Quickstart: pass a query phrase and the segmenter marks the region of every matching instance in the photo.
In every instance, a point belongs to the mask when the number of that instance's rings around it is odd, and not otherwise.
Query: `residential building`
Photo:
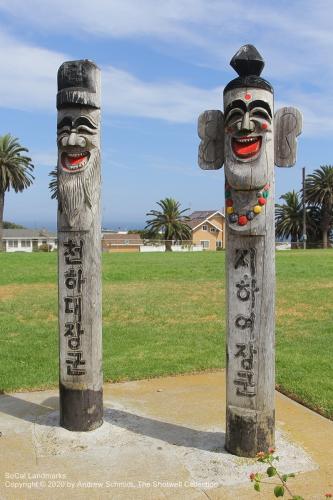
[[[201,245],[206,250],[215,250],[219,248],[225,248],[225,217],[223,212],[218,210],[212,210],[208,211],[196,211],[190,214],[190,220],[188,224],[192,229],[192,240],[194,245]]]
[[[18,229],[3,229],[3,250],[6,252],[28,252],[37,251],[41,245],[49,245],[51,251],[57,248],[57,236],[55,233],[51,233],[46,230]]]
[[[105,252],[136,252],[140,251],[140,247],[143,243],[142,239],[139,233],[132,233],[120,232],[116,233],[112,232],[102,232],[102,250]]]

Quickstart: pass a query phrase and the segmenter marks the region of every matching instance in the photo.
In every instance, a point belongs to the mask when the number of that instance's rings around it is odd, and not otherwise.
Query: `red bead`
[[[233,205],[233,200],[231,199],[227,199],[226,202],[226,206],[228,207],[232,207]]]
[[[266,199],[263,197],[259,197],[258,200],[259,205],[263,206],[264,205],[266,204]]]
[[[245,100],[250,100],[252,98],[251,94],[247,93],[248,94],[245,94],[244,98],[245,96]]]
[[[263,129],[267,129],[268,126],[267,123],[262,123],[261,128]]]
[[[248,220],[246,216],[244,215],[240,215],[238,219],[238,224],[241,226],[243,226],[247,224]]]

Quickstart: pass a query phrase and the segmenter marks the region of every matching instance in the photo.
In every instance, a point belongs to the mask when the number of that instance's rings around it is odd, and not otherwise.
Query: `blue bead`
[[[229,222],[234,223],[236,223],[238,221],[238,217],[237,214],[233,213],[234,214],[229,215]]]
[[[246,216],[248,220],[253,220],[255,216],[255,214],[252,210],[248,210],[250,211],[247,211]]]

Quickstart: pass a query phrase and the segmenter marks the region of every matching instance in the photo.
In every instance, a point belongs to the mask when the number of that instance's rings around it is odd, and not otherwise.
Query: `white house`
[[[3,229],[3,248],[5,252],[28,252],[37,251],[40,246],[45,244],[50,245],[50,249],[51,251],[57,248],[57,238],[55,233],[51,233],[46,230],[18,229]]]

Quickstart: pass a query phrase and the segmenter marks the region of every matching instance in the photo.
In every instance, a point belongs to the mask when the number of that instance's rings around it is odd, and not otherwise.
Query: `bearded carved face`
[[[251,89],[237,88],[225,93],[224,113],[225,126],[225,165],[226,175],[229,185],[236,190],[254,190],[259,189],[269,182],[270,171],[274,162],[273,127],[273,97],[271,93],[263,89],[249,88]]]
[[[99,122],[100,111],[92,108],[74,107],[68,107],[58,111],[57,139],[58,147],[58,185],[60,209],[66,215],[69,226],[74,226],[80,215],[86,208],[92,209],[99,192],[100,167]]]

